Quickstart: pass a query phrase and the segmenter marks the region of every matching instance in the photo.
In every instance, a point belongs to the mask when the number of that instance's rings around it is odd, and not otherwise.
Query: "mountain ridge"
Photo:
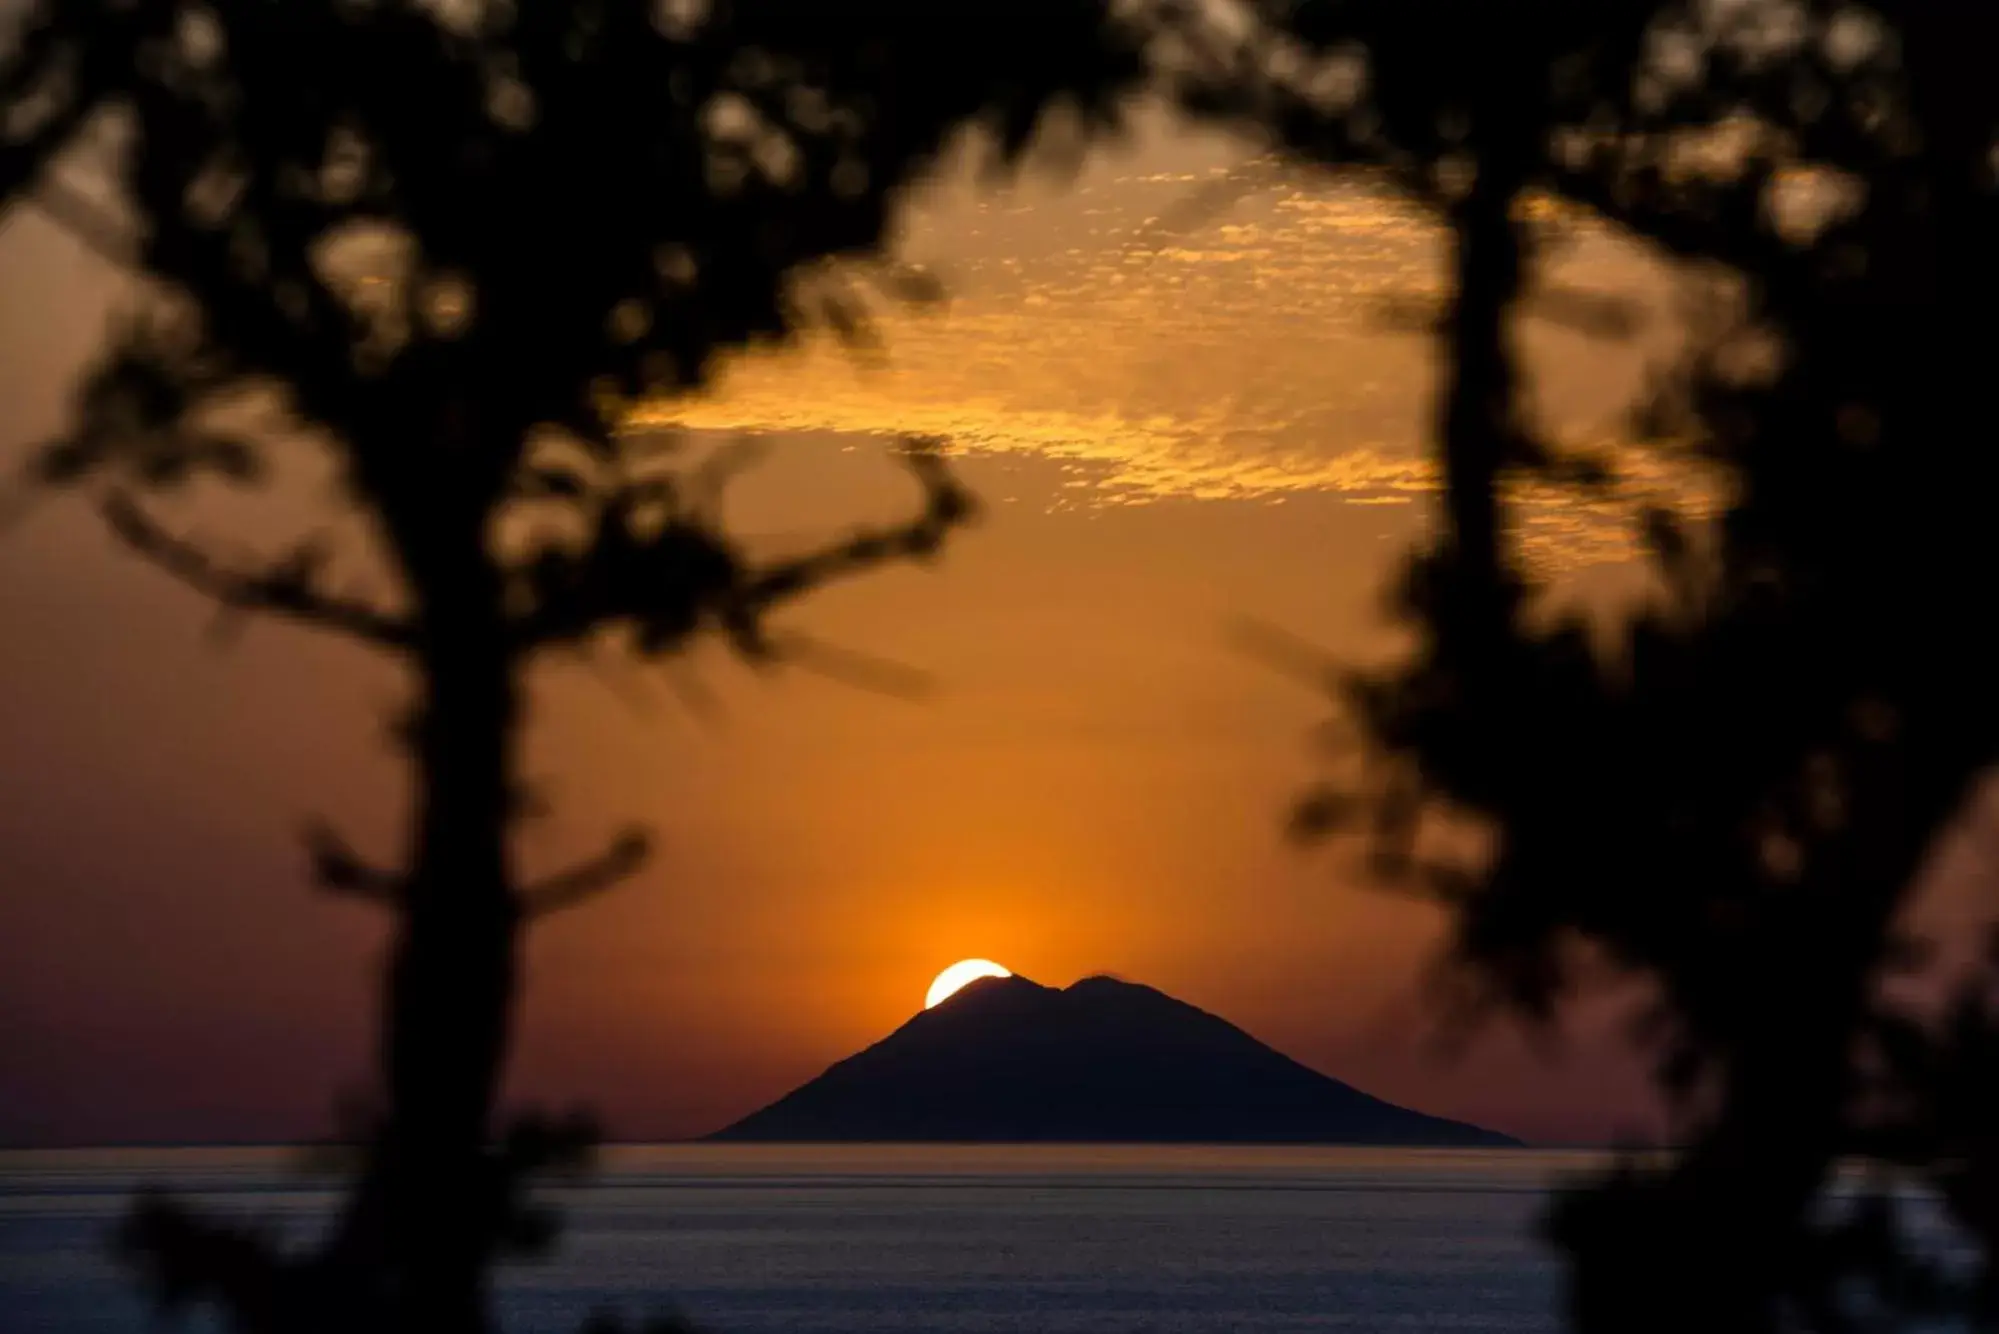
[[[1520,1142],[1498,1132],[1397,1106],[1321,1073],[1256,1039],[1230,1021],[1145,985],[1097,973],[1058,990],[1018,976],[978,980],[770,1104],[707,1137],[711,1140],[785,1142],[1168,1142],[1509,1146]]]

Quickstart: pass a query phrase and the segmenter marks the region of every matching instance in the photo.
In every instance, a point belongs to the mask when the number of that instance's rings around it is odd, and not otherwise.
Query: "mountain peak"
[[[1084,994],[1114,992],[1120,989],[1158,993],[1152,988],[1120,978],[1107,972],[1085,976],[1064,989],[1068,993]]]
[[[1503,1135],[1395,1106],[1300,1064],[1221,1018],[1145,985],[1095,974],[1058,990],[1019,976],[981,978],[776,1102],[717,1133],[715,1138],[772,1141],[1177,1142],[1495,1145],[1514,1143]]]

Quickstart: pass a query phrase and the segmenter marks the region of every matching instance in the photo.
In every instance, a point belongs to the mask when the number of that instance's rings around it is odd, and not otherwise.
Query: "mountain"
[[[710,1137],[719,1140],[815,1142],[1182,1142],[1498,1146],[1518,1143],[1502,1134],[1390,1105],[1286,1057],[1224,1020],[1148,987],[1105,977],[1090,977],[1061,990],[1015,977],[978,981],[784,1097]]]

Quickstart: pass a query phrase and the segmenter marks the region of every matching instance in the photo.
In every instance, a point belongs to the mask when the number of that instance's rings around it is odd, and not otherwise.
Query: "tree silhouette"
[[[382,1113],[356,1184],[323,1249],[299,1259],[161,1199],[141,1204],[129,1236],[168,1304],[214,1299],[245,1329],[485,1330],[487,1273],[502,1250],[546,1244],[551,1225],[523,1202],[522,1176],[587,1139],[587,1126],[523,1124],[495,1139],[495,1098],[510,1037],[520,934],[538,916],[586,899],[640,864],[643,836],[621,835],[601,858],[540,885],[521,883],[507,837],[523,793],[516,752],[527,664],[550,652],[609,650],[659,658],[712,631],[752,658],[772,654],[765,613],[835,578],[935,551],[968,510],[933,449],[907,454],[922,496],[910,520],[775,563],[757,563],[718,524],[711,482],[619,429],[628,404],[701,383],[720,353],[817,326],[865,339],[864,296],[828,262],[876,257],[899,198],[959,130],[981,126],[1011,162],[1058,107],[1071,138],[1116,125],[1118,98],[1141,71],[1137,41],[1089,0],[1052,0],[1023,23],[1012,5],[633,0],[39,0],[0,64],[0,202],[37,207],[147,283],[78,395],[74,427],[33,462],[37,482],[85,491],[129,550],[233,613],[266,613],[364,642],[407,663],[415,686],[405,737],[415,775],[407,849],[395,869],[375,869],[327,827],[309,830],[308,853],[323,888],[379,902],[396,916],[380,1033]],[[151,498],[199,478],[254,487],[279,451],[324,449],[401,594],[374,600],[336,586],[336,553],[310,540],[263,564],[234,564],[176,533]],[[88,189],[64,171],[81,154],[110,188]]]
[[[1993,165],[1999,98],[1983,65],[1999,37],[1999,11],[1953,0],[1498,5],[1328,1],[1269,7],[1264,29],[1190,80],[1198,105],[1262,125],[1291,150],[1332,165],[1385,171],[1448,222],[1455,264],[1436,440],[1445,478],[1438,538],[1409,563],[1398,604],[1420,647],[1393,672],[1336,677],[1372,770],[1312,795],[1299,815],[1309,831],[1364,819],[1381,867],[1442,897],[1456,914],[1448,994],[1471,1012],[1502,1004],[1542,1020],[1595,976],[1640,980],[1653,1001],[1640,1030],[1671,1100],[1681,1147],[1567,1195],[1549,1229],[1572,1262],[1572,1312],[1581,1328],[1605,1331],[1859,1329],[1952,1312],[1982,1328],[1999,1320],[1999,1012],[1990,962],[1925,985],[1951,999],[1927,1010],[1906,999],[1909,913],[1924,869],[1999,747],[1992,638],[1980,621],[1991,577],[1994,308],[1999,292]],[[1523,403],[1511,334],[1535,251],[1519,210],[1527,191],[1580,203],[1669,255],[1735,279],[1735,294],[1638,414],[1654,447],[1720,474],[1730,499],[1713,523],[1655,507],[1638,520],[1657,590],[1607,626],[1564,608],[1526,574],[1511,536],[1526,477],[1604,490],[1621,460],[1567,457],[1541,437]],[[1960,1249],[1919,1238],[1898,1186],[1931,1186]],[[1800,178],[1820,188],[1820,206],[1803,217],[1782,196]],[[1867,1173],[1839,1190],[1842,1163]]]

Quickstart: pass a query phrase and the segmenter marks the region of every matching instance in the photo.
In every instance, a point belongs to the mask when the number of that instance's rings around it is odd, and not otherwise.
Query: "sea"
[[[1559,1328],[1560,1268],[1534,1232],[1550,1190],[1593,1163],[1587,1155],[1531,1150],[1411,1150],[1117,1146],[667,1146],[612,1147],[587,1178],[543,1190],[568,1222],[562,1243],[549,1259],[507,1267],[497,1289],[507,1334],[573,1334],[588,1315],[609,1311],[633,1323],[671,1312],[710,1334],[1208,1334],[1318,1330],[1552,1331]],[[333,1181],[301,1175],[298,1154],[271,1148],[0,1153],[0,1332],[131,1334],[160,1327],[108,1250],[108,1238],[137,1185],[160,1186],[304,1244],[337,1199]],[[221,1328],[198,1313],[176,1324],[192,1334]]]

